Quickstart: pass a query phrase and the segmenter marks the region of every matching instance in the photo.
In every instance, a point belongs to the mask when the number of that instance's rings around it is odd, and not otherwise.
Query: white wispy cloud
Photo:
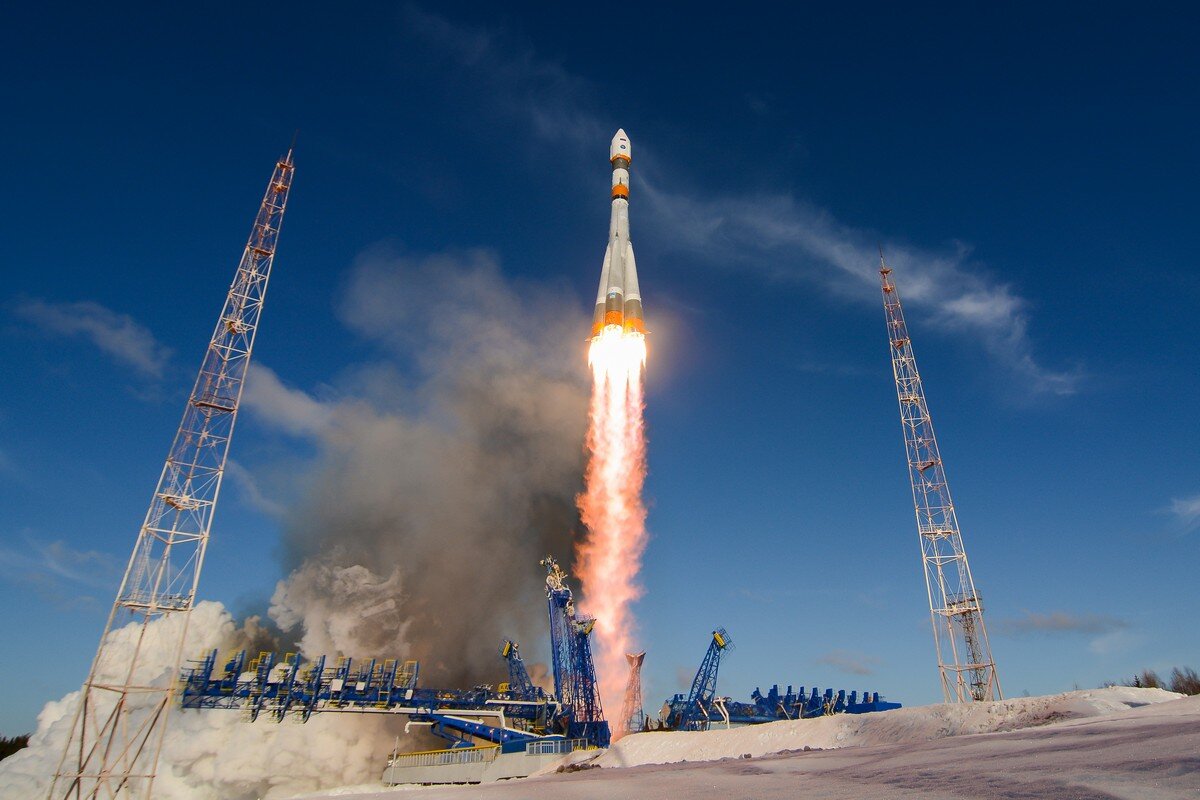
[[[267,495],[262,489],[254,474],[234,459],[229,459],[226,464],[226,477],[232,480],[238,490],[242,500],[251,507],[271,517],[282,518],[285,511],[283,504],[278,502]]]
[[[850,674],[864,676],[875,674],[875,667],[881,664],[880,659],[872,656],[841,649],[835,649],[815,659],[816,663],[831,666],[843,672]]]
[[[149,330],[128,315],[115,312],[96,302],[88,301],[53,303],[33,297],[19,300],[14,310],[15,315],[32,323],[45,333],[84,338],[107,355],[149,377],[162,378],[171,354],[171,350],[159,342]]]
[[[1099,635],[1089,643],[1088,648],[1094,654],[1102,656],[1129,652],[1144,646],[1146,639],[1145,634],[1122,628]]]
[[[334,413],[334,405],[319,401],[303,390],[286,386],[275,371],[260,363],[253,363],[250,368],[246,380],[242,401],[244,406],[256,413],[261,421],[277,429],[298,437],[318,437],[329,429]]]
[[[0,580],[30,587],[44,598],[64,608],[76,608],[95,605],[99,600],[89,592],[116,593],[123,564],[111,554],[94,550],[76,548],[60,540],[46,541],[27,532],[18,543],[0,545]]]
[[[470,70],[490,88],[482,94],[481,101],[491,100],[496,109],[519,115],[525,127],[543,141],[566,142],[583,145],[605,136],[605,126],[588,105],[586,99],[593,88],[590,83],[571,73],[558,63],[542,58],[529,46],[517,41],[507,32],[456,25],[440,15],[425,11],[411,4],[402,8],[402,23],[406,31],[431,48],[442,53],[454,68]]]
[[[1200,495],[1195,495],[1191,497],[1172,499],[1167,511],[1188,531],[1200,526]]]
[[[972,261],[966,244],[941,249],[916,246],[839,222],[830,214],[788,193],[739,194],[715,191],[706,184],[703,196],[667,187],[682,185],[651,153],[651,170],[639,170],[638,189],[653,222],[642,230],[660,231],[663,246],[679,248],[710,269],[736,268],[770,281],[820,286],[845,301],[879,303],[876,243],[881,241],[905,302],[944,330],[974,337],[991,357],[1021,379],[1030,394],[1069,395],[1077,391],[1083,376],[1081,369],[1055,369],[1038,362],[1029,336],[1030,312],[1029,302],[1009,285],[990,276],[980,264]],[[404,14],[405,28],[426,45],[442,52],[452,68],[468,72],[498,112],[545,142],[576,149],[604,141],[610,132],[600,119],[598,89],[506,32],[459,26],[435,14],[409,7]]]
[[[790,195],[720,196],[692,197],[666,191],[643,176],[640,189],[647,198],[654,228],[673,232],[664,243],[687,251],[692,257],[758,275],[773,282],[818,285],[840,298],[879,303],[878,237],[838,222],[828,213]],[[1027,387],[1037,393],[1067,395],[1076,392],[1082,373],[1078,370],[1052,370],[1035,359],[1029,337],[1029,303],[1010,286],[996,281],[970,260],[970,249],[963,244],[942,252],[886,240],[883,246],[899,292],[908,307],[920,309],[932,323],[948,331],[966,333],[976,338],[993,358],[1024,379]]]
[[[999,633],[1017,636],[1033,634],[1071,634],[1104,635],[1127,629],[1129,625],[1128,621],[1108,615],[1054,611],[1046,613],[1026,611],[1022,616],[997,620],[993,625],[993,630]]]

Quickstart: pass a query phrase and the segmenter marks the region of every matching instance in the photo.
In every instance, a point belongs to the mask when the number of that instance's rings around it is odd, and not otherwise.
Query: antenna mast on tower
[[[1003,699],[985,627],[981,601],[973,581],[952,500],[898,293],[880,252],[880,271],[892,362],[899,403],[941,681],[946,702],[989,701]]]
[[[294,170],[291,149],[275,167],[160,478],[119,589],[76,710],[72,730],[49,792],[50,798],[150,798],[171,703],[175,695],[184,644],[247,369],[250,359]],[[165,677],[147,654],[147,627],[160,620],[158,648],[165,646],[174,659]]]

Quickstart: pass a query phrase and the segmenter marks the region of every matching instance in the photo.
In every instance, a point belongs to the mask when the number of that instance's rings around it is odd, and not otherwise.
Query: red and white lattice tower
[[[627,653],[626,658],[629,665],[629,675],[622,705],[621,714],[617,723],[617,736],[642,731],[645,726],[645,715],[643,707],[643,694],[640,674],[645,655],[645,651],[637,653]]]
[[[990,701],[1003,698],[984,622],[982,604],[972,577],[923,388],[898,294],[881,254],[880,271],[892,362],[899,403],[942,688],[946,702]]]
[[[50,798],[150,798],[167,721],[175,694],[184,644],[243,387],[294,172],[291,150],[275,167],[162,472],[119,589],[75,713],[72,734],[64,750],[49,793]],[[157,664],[151,663],[147,630],[155,622]],[[174,656],[168,672],[162,672],[162,649]]]

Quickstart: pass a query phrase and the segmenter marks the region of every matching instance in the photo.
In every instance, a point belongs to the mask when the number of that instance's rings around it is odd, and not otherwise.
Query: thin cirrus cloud
[[[231,457],[226,464],[226,476],[232,481],[239,491],[241,499],[250,507],[268,516],[276,518],[282,518],[286,512],[284,504],[276,500],[263,490],[255,474]]]
[[[1172,499],[1167,511],[1182,525],[1185,531],[1189,532],[1200,526],[1200,495],[1195,495],[1191,497]]]
[[[992,624],[994,632],[1014,636],[1045,634],[1080,634],[1101,636],[1121,631],[1129,627],[1129,622],[1109,615],[1079,614],[1061,611],[1045,613],[1026,611],[1022,617],[1001,619]]]
[[[917,247],[841,223],[829,213],[791,194],[770,191],[742,194],[714,192],[708,184],[675,180],[670,167],[657,159],[650,143],[639,148],[649,169],[639,170],[639,195],[645,198],[650,223],[646,231],[670,231],[661,244],[678,249],[712,269],[736,268],[767,281],[820,287],[843,301],[878,303],[877,244],[880,238],[905,300],[940,329],[972,336],[990,357],[1022,380],[1030,394],[1060,396],[1075,394],[1084,376],[1081,368],[1053,369],[1037,360],[1029,335],[1030,305],[1013,287],[991,277],[970,258],[970,248],[961,244],[942,250]],[[504,32],[457,25],[436,14],[410,6],[402,13],[406,30],[454,69],[468,74],[483,91],[478,101],[496,115],[508,116],[545,143],[580,150],[606,139],[611,127],[597,110],[599,89]],[[705,184],[705,193],[698,197],[670,187]]]
[[[151,331],[126,314],[119,313],[93,301],[54,303],[34,298],[19,300],[14,309],[15,316],[31,323],[44,333],[58,336],[83,338],[119,363],[131,367],[143,376],[157,379],[163,377],[171,355],[171,350],[159,342]]]
[[[0,545],[0,580],[28,587],[44,598],[65,609],[89,608],[100,601],[90,593],[115,590],[120,575],[121,563],[110,553],[76,548],[61,540],[48,541],[26,534],[21,545]]]
[[[841,649],[835,649],[815,659],[816,663],[832,667],[844,673],[861,676],[875,675],[875,669],[881,662],[879,658]]]

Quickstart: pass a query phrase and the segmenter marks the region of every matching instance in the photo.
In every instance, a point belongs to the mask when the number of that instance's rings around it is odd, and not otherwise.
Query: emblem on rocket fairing
[[[631,143],[624,129],[619,129],[613,137],[610,148],[610,160],[612,167],[611,216],[609,237],[604,257],[592,328],[592,337],[599,336],[606,327],[615,326],[623,331],[645,334],[642,304],[633,249],[629,236],[629,180],[631,160]]]

